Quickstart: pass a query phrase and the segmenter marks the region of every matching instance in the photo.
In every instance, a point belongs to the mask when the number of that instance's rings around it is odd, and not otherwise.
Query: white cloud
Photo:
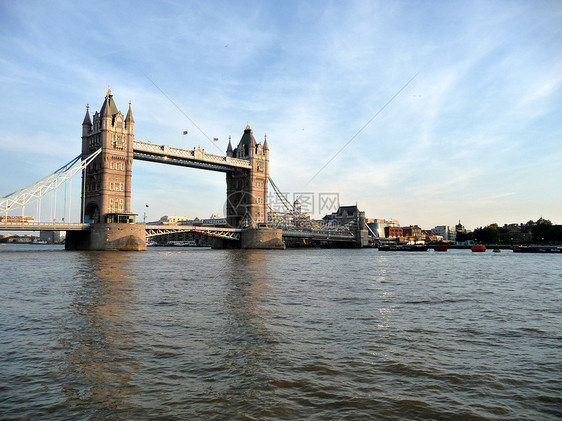
[[[543,182],[540,169],[559,179],[560,165],[543,157],[561,155],[559,110],[562,103],[559,22],[562,8],[552,2],[538,7],[522,3],[488,3],[332,2],[246,3],[213,2],[185,4],[181,2],[144,3],[132,8],[126,3],[111,4],[112,13],[104,12],[109,3],[95,7],[59,1],[48,5],[38,2],[9,4],[1,21],[4,30],[0,36],[0,127],[0,189],[13,191],[13,162],[32,157],[37,166],[20,168],[26,179],[53,169],[79,152],[81,124],[87,102],[93,110],[99,109],[109,82],[120,110],[126,112],[128,99],[132,100],[137,138],[188,147],[200,145],[210,151],[215,147],[143,75],[147,75],[210,137],[220,137],[219,148],[225,150],[229,134],[236,145],[248,119],[259,142],[267,132],[271,153],[271,174],[284,191],[339,191],[348,203],[359,201],[373,217],[403,214],[412,223],[451,223],[437,218],[457,218],[461,212],[475,212],[475,223],[487,224],[494,214],[488,207],[490,198],[509,203],[504,212],[516,218],[513,208],[526,213],[532,205],[525,198],[525,188],[533,184],[535,199],[549,205],[540,213],[555,219],[562,199],[552,197],[552,182]],[[223,178],[196,171],[137,165],[134,180],[139,205],[153,197],[151,212],[169,213],[167,206],[204,215],[217,211],[217,197],[224,196]],[[417,78],[308,185],[310,178],[418,71]],[[514,182],[507,175],[522,170],[531,181],[512,188]],[[174,197],[165,196],[152,184],[168,182]],[[201,198],[196,202],[181,199],[186,191]]]

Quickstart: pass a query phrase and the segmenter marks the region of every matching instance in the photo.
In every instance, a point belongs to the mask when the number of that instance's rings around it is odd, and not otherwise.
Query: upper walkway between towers
[[[199,148],[195,148],[191,150],[165,145],[156,144],[149,142],[134,140],[133,145],[133,155],[134,159],[162,163],[172,165],[184,166],[223,172],[232,172],[238,169],[252,169],[251,163],[249,160],[220,155],[210,154]]]

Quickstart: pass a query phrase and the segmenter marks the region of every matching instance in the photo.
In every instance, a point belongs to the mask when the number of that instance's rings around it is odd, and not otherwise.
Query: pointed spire
[[[108,90],[103,104],[100,110],[100,114],[102,117],[105,116],[112,116],[118,113],[118,111],[113,99],[113,96],[111,91],[110,86],[108,86]]]
[[[253,135],[253,132],[250,127],[249,122],[247,122],[247,125],[245,129],[245,132],[249,132],[250,138],[250,143],[249,141],[250,146],[250,150],[255,150],[257,143]]]
[[[256,142],[251,129],[248,123],[237,147],[237,149],[242,155],[247,156],[253,156],[255,152],[256,148]]]
[[[110,105],[109,101],[110,101],[108,97],[106,97],[106,100],[105,100],[101,110],[100,111],[100,115],[101,113],[102,117],[111,117]]]
[[[125,121],[127,123],[134,123],[133,113],[132,112],[131,101],[129,101],[129,107]]]
[[[264,137],[264,141],[263,148],[264,151],[268,151],[269,149],[267,141],[267,136],[265,133]]]
[[[226,155],[232,157],[233,155],[233,149],[231,143],[231,136],[229,136],[229,140],[226,152]]]
[[[89,104],[87,105],[87,109],[82,125],[86,125],[90,126],[92,125],[89,113]]]

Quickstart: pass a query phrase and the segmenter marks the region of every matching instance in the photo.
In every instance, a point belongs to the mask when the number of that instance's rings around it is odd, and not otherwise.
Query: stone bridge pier
[[[145,238],[146,238],[146,233],[144,225],[138,224],[116,223],[100,223],[92,225],[89,231],[68,231],[65,246],[65,250],[103,250],[126,251],[143,251],[147,249]]]

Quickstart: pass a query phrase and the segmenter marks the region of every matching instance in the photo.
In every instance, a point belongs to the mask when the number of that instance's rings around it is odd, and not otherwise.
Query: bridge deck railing
[[[223,165],[244,168],[251,168],[251,164],[248,160],[206,153],[204,150],[198,149],[189,150],[175,147],[134,140],[134,144],[133,148],[135,152],[140,152],[165,157],[165,156],[177,158],[181,158],[196,161],[212,163],[217,163]]]
[[[17,231],[82,231],[90,229],[90,224],[76,223],[52,222],[25,221],[21,222],[0,222],[0,230]]]

